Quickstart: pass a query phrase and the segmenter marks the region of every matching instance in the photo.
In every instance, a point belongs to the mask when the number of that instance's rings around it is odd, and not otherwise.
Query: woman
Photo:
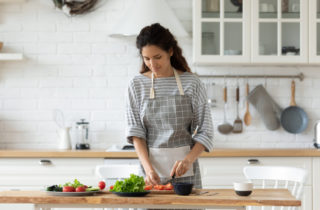
[[[128,88],[127,119],[127,137],[129,143],[133,143],[144,171],[146,184],[156,185],[159,184],[166,184],[174,174],[177,182],[192,182],[196,188],[201,188],[201,180],[199,166],[197,159],[202,152],[212,150],[213,146],[212,137],[213,129],[210,111],[208,104],[205,90],[199,79],[192,74],[188,65],[177,42],[169,30],[156,23],[142,29],[136,40],[136,45],[143,60],[140,75],[135,77],[130,83]]]

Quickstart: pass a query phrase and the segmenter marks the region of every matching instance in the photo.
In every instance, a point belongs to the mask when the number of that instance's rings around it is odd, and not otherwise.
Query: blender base
[[[88,144],[76,144],[76,149],[79,150],[86,150],[90,149],[90,145]]]

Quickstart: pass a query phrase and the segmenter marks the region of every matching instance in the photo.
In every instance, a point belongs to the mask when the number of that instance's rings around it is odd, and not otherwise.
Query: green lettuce
[[[146,191],[144,189],[145,184],[144,179],[142,176],[138,176],[134,174],[130,174],[130,177],[125,179],[122,181],[118,180],[114,185],[112,190],[109,191],[120,192],[142,192]]]

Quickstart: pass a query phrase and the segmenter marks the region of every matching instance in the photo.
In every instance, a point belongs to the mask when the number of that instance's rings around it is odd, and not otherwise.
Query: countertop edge
[[[5,158],[36,158],[40,157],[53,158],[118,158],[137,158],[136,152],[108,152],[104,150],[0,150],[0,157]],[[203,152],[200,157],[206,158],[215,157],[320,157],[320,150],[314,149],[216,149],[210,152]]]

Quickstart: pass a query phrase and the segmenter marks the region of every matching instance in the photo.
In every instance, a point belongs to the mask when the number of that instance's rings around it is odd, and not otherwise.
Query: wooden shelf
[[[15,60],[22,60],[23,58],[23,54],[19,53],[0,53],[0,61]]]
[[[0,0],[0,3],[21,3],[27,1],[25,0]]]

